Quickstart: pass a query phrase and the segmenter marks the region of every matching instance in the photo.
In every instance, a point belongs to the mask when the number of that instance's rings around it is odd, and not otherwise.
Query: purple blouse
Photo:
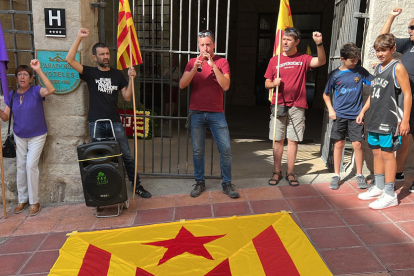
[[[12,108],[13,114],[13,131],[18,137],[23,138],[29,138],[38,136],[47,133],[47,129],[43,106],[43,101],[46,99],[40,96],[40,89],[43,87],[37,86],[31,86],[24,94],[20,94],[16,92],[13,99],[13,104]],[[5,100],[6,105],[10,107],[10,99],[12,95],[13,91],[10,91],[8,99]],[[20,105],[20,97],[22,97],[22,102]]]

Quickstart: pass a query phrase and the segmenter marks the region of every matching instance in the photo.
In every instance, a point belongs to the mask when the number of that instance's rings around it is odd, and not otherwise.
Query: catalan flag
[[[312,56],[312,54],[309,44],[307,44],[306,54]]]
[[[274,48],[274,52],[273,56],[275,56],[283,52],[282,47],[282,41],[279,41],[279,37],[282,38],[284,33],[285,28],[293,27],[293,23],[291,10],[290,7],[289,0],[280,0],[280,4],[278,17],[277,24],[276,34]]]
[[[130,228],[72,234],[60,250],[60,256],[51,270],[49,275],[77,275],[84,276],[88,275],[99,276],[114,275],[131,276],[138,275],[147,276],[152,275],[185,276],[212,275],[230,276],[247,275],[251,276],[290,275],[312,275],[319,276],[332,275],[307,238],[287,212],[261,215],[175,222],[163,224],[142,226]]]
[[[128,0],[119,0],[118,32],[117,39],[117,69],[125,69],[132,65],[143,64],[139,45],[129,4]],[[129,56],[131,52],[132,57]]]
[[[282,40],[284,32],[285,29],[289,27],[293,27],[293,23],[291,10],[290,7],[289,0],[280,0],[279,12],[277,22],[276,34],[274,47],[273,56],[274,56],[278,55],[283,52],[282,47]],[[269,92],[269,101],[272,102],[274,89],[270,89]],[[280,63],[280,58],[279,61]]]

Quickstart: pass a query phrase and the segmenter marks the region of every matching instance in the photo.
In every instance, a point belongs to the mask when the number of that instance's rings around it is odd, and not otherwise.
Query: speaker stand
[[[109,215],[104,215],[106,216],[100,215],[98,215],[98,208],[100,207],[95,207],[95,215],[97,218],[101,218],[116,217],[120,215],[123,209],[128,209],[129,207],[129,202],[127,199],[127,201],[120,203],[117,204],[117,214]]]

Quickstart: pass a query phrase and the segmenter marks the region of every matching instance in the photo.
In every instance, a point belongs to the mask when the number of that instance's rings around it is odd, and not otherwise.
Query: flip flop
[[[294,174],[295,173],[286,173],[286,179],[288,182],[290,186],[299,186],[299,183]],[[289,176],[293,176],[293,179],[289,179]]]
[[[282,178],[283,178],[281,170],[278,174],[278,172],[274,172],[273,170],[272,178],[270,180],[269,178],[268,184],[272,186],[273,186],[277,185]],[[278,178],[276,179],[273,178],[274,175],[278,175]],[[271,183],[272,182],[274,183]]]

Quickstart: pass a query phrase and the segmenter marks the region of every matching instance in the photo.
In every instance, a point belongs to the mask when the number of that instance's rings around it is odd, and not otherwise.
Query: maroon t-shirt
[[[201,73],[197,72],[194,76],[191,82],[191,94],[190,105],[189,109],[192,110],[212,112],[224,112],[223,107],[223,90],[219,84],[216,78],[212,67],[207,64],[207,62],[204,62]],[[227,60],[223,58],[216,55],[212,58],[214,62],[222,74],[230,74],[230,68]],[[191,58],[186,66],[185,71],[191,71],[194,65],[196,58]]]
[[[291,56],[284,56],[283,53],[280,57],[280,77],[282,81],[280,87],[279,85],[278,105],[293,106],[305,108],[308,108],[306,96],[306,74],[308,69],[310,69],[310,63],[312,59],[312,56],[301,54],[298,52]],[[270,61],[267,70],[264,77],[273,81],[277,76],[278,56],[274,56]],[[273,93],[272,105],[274,105],[276,93]]]

